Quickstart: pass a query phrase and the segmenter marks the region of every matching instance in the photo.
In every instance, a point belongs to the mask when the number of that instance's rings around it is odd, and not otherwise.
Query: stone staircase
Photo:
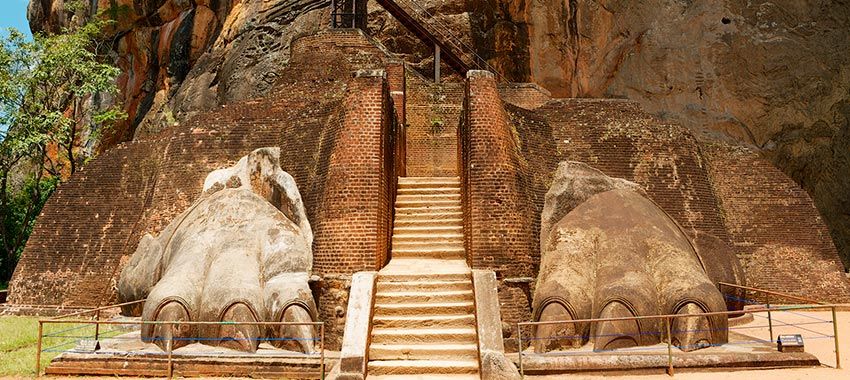
[[[477,337],[471,272],[464,259],[460,185],[458,177],[409,177],[399,179],[391,262],[378,273],[376,298],[373,315],[368,367],[369,378],[385,379],[394,378],[417,379],[434,378],[478,378],[479,371]]]

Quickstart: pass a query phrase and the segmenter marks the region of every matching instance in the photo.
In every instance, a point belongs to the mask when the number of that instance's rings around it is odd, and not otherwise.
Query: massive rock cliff
[[[813,195],[831,230],[847,267],[850,263],[850,123],[850,2],[839,0],[802,1],[792,0],[650,0],[640,1],[618,0],[531,0],[527,1],[471,0],[476,7],[472,19],[477,44],[499,68],[511,66],[507,61],[519,62],[503,74],[514,80],[531,80],[543,86],[559,97],[623,97],[638,101],[648,111],[715,137],[730,138],[756,147]]]
[[[449,30],[492,64],[509,81],[534,81],[560,97],[623,97],[639,101],[646,110],[704,133],[705,138],[731,139],[757,148],[811,193],[829,225],[846,265],[850,262],[850,130],[850,3],[845,0],[724,0],[720,1],[698,0],[416,0],[417,17]],[[115,18],[114,57],[124,72],[119,80],[130,121],[114,138],[116,142],[155,132],[204,110],[266,93],[288,61],[288,46],[294,36],[327,27],[330,0],[91,0],[75,17],[64,11],[67,0],[31,0],[29,15],[33,31],[55,31],[100,11]],[[426,71],[433,63],[429,48],[420,44],[373,1],[369,6],[369,31],[386,45]]]

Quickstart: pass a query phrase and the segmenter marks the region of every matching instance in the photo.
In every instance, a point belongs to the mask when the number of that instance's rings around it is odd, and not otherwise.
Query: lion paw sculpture
[[[316,307],[308,284],[312,263],[312,233],[299,192],[292,177],[279,168],[279,149],[263,147],[244,157],[233,167],[212,172],[206,179],[202,196],[187,210],[174,219],[156,238],[146,234],[120,276],[118,291],[122,302],[146,299],[141,315],[144,321],[159,321],[312,322],[316,315]],[[268,341],[275,346],[303,352],[313,352],[316,332],[312,325],[281,326],[209,324],[181,325],[176,328],[163,324],[143,324],[141,338],[164,348],[172,337],[174,349],[194,342],[254,352],[262,340]]]
[[[640,186],[625,180],[612,178],[582,163],[564,162],[559,167],[552,186],[546,196],[541,223],[541,266],[533,298],[534,318],[538,321],[554,321],[629,317],[667,314],[682,315],[671,320],[672,343],[686,351],[726,343],[728,318],[724,315],[687,317],[692,314],[727,310],[726,301],[708,275],[709,269],[679,225],[658,206],[647,198]],[[592,340],[594,351],[655,344],[667,338],[663,319],[629,319],[604,322],[542,325],[535,330],[535,350],[539,352],[580,347]],[[737,257],[726,255],[721,259],[730,261],[709,264],[737,268]]]

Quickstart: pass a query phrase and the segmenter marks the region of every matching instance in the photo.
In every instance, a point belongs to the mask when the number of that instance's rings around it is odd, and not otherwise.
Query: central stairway
[[[458,177],[410,177],[399,178],[392,246],[392,258],[389,264],[378,273],[376,298],[373,316],[368,368],[369,378],[384,379],[394,378],[421,379],[436,377],[477,379],[479,370],[476,323],[471,272],[464,257],[460,184]]]

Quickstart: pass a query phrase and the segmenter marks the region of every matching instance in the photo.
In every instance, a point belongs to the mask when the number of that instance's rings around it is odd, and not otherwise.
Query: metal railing
[[[174,357],[190,357],[213,358],[236,357],[240,358],[253,357],[289,359],[294,358],[310,358],[318,360],[318,377],[325,379],[325,322],[256,322],[210,321],[150,321],[128,320],[100,320],[101,316],[106,310],[143,303],[142,300],[87,310],[38,321],[38,334],[35,369],[37,378],[41,375],[42,365],[42,354],[85,354],[106,355],[137,353],[160,359],[167,358],[166,370],[163,375],[170,378],[174,376]],[[228,340],[246,340],[262,342],[297,341],[308,340],[319,344],[314,352],[302,353],[280,349],[265,350],[269,352],[248,354],[224,349],[219,350],[189,351],[183,349],[176,353],[174,347],[177,342],[200,342],[212,339],[208,337],[191,337],[143,338],[144,343],[165,342],[164,351],[131,351],[119,349],[103,349],[101,344],[119,344],[123,341],[140,341],[141,337],[133,332],[141,330],[143,325],[167,325],[172,332],[183,326],[261,326],[268,328],[291,326],[311,326],[319,331],[319,338],[280,337],[228,338]],[[85,315],[90,315],[94,319],[85,319]]]
[[[833,339],[836,369],[840,369],[841,365],[836,308],[843,305],[828,304],[782,293],[724,283],[723,286],[771,296],[775,299],[783,298],[814,303],[813,305],[793,305],[779,306],[767,304],[763,306],[756,301],[745,299],[732,299],[758,306],[740,310],[686,314],[674,314],[611,318],[603,318],[533,322],[521,322],[516,324],[519,373],[525,377],[525,367],[522,358],[572,355],[584,355],[591,352],[585,350],[551,351],[541,353],[525,352],[525,344],[530,345],[536,341],[578,340],[582,343],[600,335],[593,335],[594,324],[605,322],[662,320],[664,332],[648,331],[635,334],[615,334],[610,336],[629,336],[638,341],[640,335],[660,335],[661,343],[666,343],[666,353],[660,353],[658,346],[643,346],[606,350],[593,350],[592,353],[608,352],[615,353],[643,353],[664,354],[668,358],[666,371],[671,377],[674,372],[674,348],[680,350],[693,348],[675,345],[672,338],[677,333],[701,333],[719,331],[711,329],[672,330],[676,319],[700,317],[725,316],[747,314],[764,318],[766,325],[747,326],[729,326],[724,329],[727,333],[748,330],[768,328],[770,337],[766,340],[739,334],[751,339],[742,341],[732,341],[722,344],[715,344],[711,346],[744,345],[774,346],[774,330],[775,324],[784,328],[792,328],[810,334],[804,339]],[[533,333],[524,335],[524,329],[535,331],[538,327],[553,325],[573,326],[573,334],[538,337]],[[809,318],[808,322],[792,323],[776,319],[774,314],[781,312]],[[832,324],[832,336],[814,330],[807,326],[820,324]],[[801,311],[825,311],[831,311],[831,319],[824,319],[801,313]],[[588,324],[586,330],[591,332],[583,335],[575,324]],[[707,347],[700,344],[698,348]]]
[[[422,6],[413,0],[390,0],[400,5],[404,4],[415,13],[418,19],[416,22],[422,23],[427,26],[438,35],[442,39],[444,43],[449,44],[460,54],[464,55],[475,67],[489,71],[493,73],[497,80],[501,80],[503,77],[500,72],[485,59],[476,53],[476,49],[465,42],[462,37],[452,32],[453,28],[442,21]],[[423,21],[427,18],[429,21]]]

